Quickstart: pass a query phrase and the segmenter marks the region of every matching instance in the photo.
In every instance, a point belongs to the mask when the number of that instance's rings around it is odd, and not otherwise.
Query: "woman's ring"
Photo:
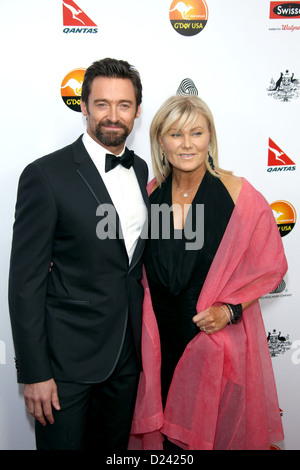
[[[202,329],[205,333],[206,331],[206,329],[204,325],[202,328]]]

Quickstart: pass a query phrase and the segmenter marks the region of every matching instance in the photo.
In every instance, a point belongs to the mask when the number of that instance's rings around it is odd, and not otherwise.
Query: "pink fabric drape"
[[[235,325],[229,325],[221,331],[212,335],[200,333],[189,343],[175,370],[164,413],[162,409],[160,390],[160,340],[145,274],[143,280],[145,291],[142,336],[143,371],[141,375],[129,446],[130,450],[162,450],[163,435],[184,449],[197,450],[248,450],[269,449],[270,443],[283,440],[283,432],[273,371],[265,330],[258,301],[247,308],[240,323]],[[280,235],[270,206],[261,194],[253,188],[247,180],[243,179],[242,189],[225,233],[207,277],[197,304],[197,312],[202,311],[210,306],[225,302],[234,304],[252,301],[270,292],[278,286],[287,270],[287,264]]]

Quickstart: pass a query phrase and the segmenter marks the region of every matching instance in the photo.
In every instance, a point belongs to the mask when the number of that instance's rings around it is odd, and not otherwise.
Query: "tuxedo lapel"
[[[98,171],[94,163],[86,150],[81,137],[73,144],[73,158],[76,165],[76,170],[75,170],[82,179],[96,200],[99,206],[108,204],[114,207],[113,203],[101,176]],[[124,239],[118,214],[115,208],[114,209],[116,217],[109,217],[109,222],[111,226],[112,233],[116,234],[116,238],[121,239],[125,247]],[[105,208],[103,208],[103,212],[105,212]]]
[[[103,204],[110,204],[114,207],[113,203],[105,185],[95,165],[89,155],[82,141],[82,136],[73,145],[73,158],[76,169],[75,170],[82,179],[91,193],[92,193],[99,206]],[[135,160],[133,166],[147,210],[148,217],[143,228],[142,233],[138,240],[130,265],[130,270],[132,270],[142,255],[145,244],[145,240],[148,235],[149,220],[150,206],[149,199],[146,188],[146,179],[145,170],[135,157]],[[117,238],[121,240],[125,247],[124,237],[122,231],[119,216],[115,208],[116,216],[114,220],[110,217],[110,222],[112,226],[113,233],[115,233]]]
[[[143,198],[147,208],[148,213],[149,213],[150,207],[149,198],[146,187],[147,183],[147,181],[145,184],[145,177],[142,172],[141,170],[141,166],[136,164],[138,163],[135,161],[133,165],[134,170],[136,174],[137,178],[141,191]]]
[[[136,159],[135,160],[133,167],[136,174],[137,178],[141,191],[147,210],[147,218],[143,227],[141,235],[138,240],[132,259],[130,264],[129,271],[130,272],[138,262],[143,253],[145,245],[145,241],[148,235],[149,226],[150,220],[150,205],[149,198],[146,187],[145,175],[143,173],[141,165],[138,165]]]

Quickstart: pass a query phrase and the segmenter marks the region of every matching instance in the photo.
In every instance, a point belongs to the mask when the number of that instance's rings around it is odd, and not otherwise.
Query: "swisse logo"
[[[175,31],[184,36],[193,36],[199,33],[203,30],[207,23],[208,17],[208,8],[206,2],[203,0],[198,0],[182,1],[174,0],[170,6],[169,15],[170,21]]]
[[[84,12],[73,0],[65,0],[62,2],[63,6],[63,22],[64,28],[63,32],[66,34],[74,33],[89,34],[93,34],[98,32],[97,26]]]
[[[270,9],[270,19],[292,18],[300,18],[300,2],[271,2]]]
[[[297,216],[295,209],[292,204],[288,202],[283,200],[279,200],[272,203],[270,206],[273,212],[281,237],[288,235],[293,229],[296,223]]]
[[[61,87],[61,95],[64,102],[68,108],[72,110],[77,112],[81,112],[81,106],[80,108],[82,85],[86,69],[79,68],[72,71],[66,75],[62,82]]]

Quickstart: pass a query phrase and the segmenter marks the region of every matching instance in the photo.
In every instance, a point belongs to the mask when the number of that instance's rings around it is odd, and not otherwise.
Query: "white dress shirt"
[[[125,244],[130,264],[139,236],[140,236],[147,217],[147,211],[136,175],[133,168],[127,169],[120,164],[105,174],[105,160],[106,153],[110,153],[104,148],[91,138],[86,131],[83,136],[83,142],[86,149],[98,170],[102,178],[114,205],[119,217]],[[125,145],[124,149],[120,156],[124,153]]]

